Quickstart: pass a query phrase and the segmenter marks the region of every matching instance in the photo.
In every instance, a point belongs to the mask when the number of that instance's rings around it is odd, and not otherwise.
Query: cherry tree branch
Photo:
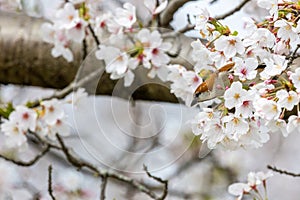
[[[193,0],[170,0],[170,1],[166,9],[160,14],[160,18],[161,20],[160,22],[162,27],[169,27],[170,22],[172,21],[174,16],[175,12],[179,9],[186,3],[190,1],[195,1]]]
[[[105,192],[107,184],[108,178],[107,176],[103,176],[102,179],[101,187],[100,200],[105,200]]]
[[[271,170],[280,174],[283,174],[294,177],[300,177],[300,173],[295,173],[280,169],[275,166],[268,165],[267,168]]]
[[[14,164],[19,165],[17,166],[27,167],[31,166],[35,164],[44,156],[50,151],[51,148],[48,144],[40,153],[35,156],[32,160],[28,161],[15,160],[6,156],[0,154],[0,158],[4,159],[5,160],[13,163]]]
[[[48,170],[48,192],[49,194],[52,199],[52,200],[56,200],[56,199],[53,194],[52,183],[52,165],[49,165]]]
[[[142,166],[144,167],[144,170],[150,178],[152,178],[158,182],[163,184],[164,186],[163,193],[161,197],[157,199],[161,200],[165,199],[168,193],[168,180],[164,180],[158,177],[152,175],[148,170],[146,165]]]
[[[215,19],[219,20],[224,19],[230,16],[239,11],[249,2],[251,1],[249,0],[243,0],[239,5],[232,10],[222,15],[215,17]]]
[[[103,177],[115,179],[122,182],[126,183],[130,185],[141,192],[145,193],[146,194],[150,197],[156,200],[162,200],[165,198],[159,197],[153,192],[153,191],[143,184],[139,182],[124,175],[114,172],[107,171],[103,171],[99,170],[96,166],[92,165],[92,164],[82,160],[82,159],[76,157],[65,144],[62,138],[57,134],[56,135],[57,139],[61,146],[62,150],[65,155],[68,162],[79,169],[86,168],[93,172],[95,174],[103,178]],[[163,197],[166,196],[165,194]]]

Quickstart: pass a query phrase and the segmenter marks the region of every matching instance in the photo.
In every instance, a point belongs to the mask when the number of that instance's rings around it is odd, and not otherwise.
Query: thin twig
[[[278,167],[268,165],[267,168],[273,171],[278,173],[283,174],[294,177],[300,177],[300,173],[295,173],[280,169],[276,168]]]
[[[97,175],[103,177],[107,176],[107,177],[118,180],[119,181],[124,182],[130,185],[140,191],[146,194],[152,198],[156,200],[162,200],[161,198],[156,195],[156,194],[143,184],[133,179],[118,173],[105,171],[101,171],[96,167],[89,163],[82,160],[71,153],[69,149],[65,144],[61,137],[57,134],[56,135],[56,136],[61,146],[62,150],[66,157],[68,162],[74,166],[80,169],[84,168],[84,167],[90,170]]]
[[[48,192],[49,194],[52,199],[52,200],[56,200],[56,199],[53,194],[52,183],[52,165],[49,165],[48,170]]]
[[[186,26],[179,30],[177,31],[180,33],[185,33],[194,29],[195,27],[195,25],[191,24],[187,24]]]
[[[175,12],[180,8],[186,3],[190,1],[195,1],[193,0],[171,0],[173,1],[169,1],[169,3],[167,7],[160,15],[161,23],[162,27],[168,27],[170,23],[173,19]]]
[[[41,99],[43,100],[38,100],[34,102],[31,102],[30,107],[35,107],[39,106],[41,101],[44,101],[49,100],[54,98],[61,99],[65,97],[72,92],[77,89],[83,86],[87,83],[95,79],[100,77],[99,75],[104,71],[104,67],[105,67],[104,61],[100,60],[101,63],[99,68],[87,75],[83,77],[79,80],[75,80],[71,82],[68,86],[61,90],[55,91],[51,96]]]
[[[87,47],[88,49],[86,38],[85,38],[82,43],[82,50],[83,54],[82,57],[82,61],[84,61],[87,55]]]
[[[97,49],[100,44],[100,42],[93,29],[89,23],[88,28],[92,35],[97,45]]]
[[[161,182],[164,186],[163,193],[161,197],[158,199],[161,200],[165,199],[168,193],[168,180],[164,180],[159,177],[157,177],[151,174],[148,170],[146,165],[144,165],[144,170],[150,178],[151,178],[159,182],[160,184]]]
[[[227,18],[227,17],[232,15],[236,12],[240,11],[249,1],[250,3],[250,0],[245,0],[242,2],[236,7],[232,10],[227,13],[224,14],[219,16],[215,17],[215,19],[219,20]]]
[[[289,61],[287,65],[289,67],[297,57],[296,55],[298,50],[299,50],[300,46],[300,45],[297,45],[296,49],[294,51],[289,59]]]
[[[103,176],[102,178],[101,189],[100,200],[105,200],[105,192],[107,184],[108,177],[107,176]]]
[[[26,167],[28,167],[34,165],[38,161],[45,155],[50,151],[51,148],[48,144],[44,149],[31,160],[29,161],[24,161],[16,160],[12,159],[0,154],[0,158],[2,158],[7,161],[11,162],[19,166]]]

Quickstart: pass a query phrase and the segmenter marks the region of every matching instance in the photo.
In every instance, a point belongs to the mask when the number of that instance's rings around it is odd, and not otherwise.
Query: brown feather
[[[233,62],[229,63],[225,65],[218,70],[219,72],[223,72],[231,70],[234,66],[235,64],[236,63]]]

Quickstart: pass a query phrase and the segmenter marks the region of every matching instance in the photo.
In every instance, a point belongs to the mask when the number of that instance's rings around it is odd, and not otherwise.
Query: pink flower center
[[[105,23],[103,20],[100,24],[100,27],[103,28],[104,28],[106,24]]]
[[[196,84],[199,80],[198,76],[194,76],[193,80]]]
[[[244,101],[243,104],[244,107],[248,107],[250,102],[248,101]]]
[[[244,67],[241,71],[242,74],[245,75],[247,74],[247,69],[245,68]]]
[[[159,51],[157,48],[155,48],[152,50],[152,54],[157,55]]]
[[[55,108],[52,106],[49,107],[49,112],[54,112]]]
[[[236,40],[232,39],[233,40],[229,40],[229,44],[233,46],[236,44]]]
[[[75,28],[79,30],[83,27],[82,26],[81,22],[80,22],[76,24]]]
[[[22,117],[24,120],[28,120],[29,119],[29,115],[26,111],[26,113],[23,113]]]

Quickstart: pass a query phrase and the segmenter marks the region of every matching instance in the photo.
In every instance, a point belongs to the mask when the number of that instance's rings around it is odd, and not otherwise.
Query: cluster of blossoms
[[[81,9],[76,9],[74,4],[70,2],[64,4],[62,8],[58,9],[51,19],[52,23],[44,23],[41,28],[44,41],[55,45],[51,52],[52,56],[55,57],[63,56],[69,62],[73,60],[73,54],[70,49],[72,42],[81,43],[84,39],[86,35],[86,29],[88,24],[86,20],[86,16],[85,16],[83,11],[81,11],[85,9],[85,3],[79,8]]]
[[[134,71],[141,63],[144,68],[149,69],[148,77],[153,78],[157,76],[165,82],[168,72],[167,66],[170,61],[167,51],[171,49],[171,44],[167,42],[163,42],[162,36],[158,30],[143,28],[150,25],[150,21],[143,23],[137,19],[135,6],[129,3],[125,3],[122,8],[116,8],[114,13],[108,12],[103,12],[96,15],[92,12],[88,12],[91,10],[86,3],[77,3],[68,2],[63,5],[56,13],[52,19],[52,23],[45,23],[42,27],[44,40],[49,43],[53,43],[52,55],[55,57],[62,56],[69,61],[73,61],[73,55],[69,47],[72,42],[82,42],[86,36],[87,32],[87,27],[91,28],[92,33],[96,36],[100,43],[96,56],[99,60],[104,60],[106,65],[105,69],[107,73],[111,74],[110,79],[117,79],[124,78],[125,86],[130,86],[134,79]],[[148,10],[151,16],[151,22],[155,20],[155,16],[164,10],[167,5],[168,1],[144,0],[144,5]]]
[[[54,98],[46,101],[42,101],[38,107],[31,108],[26,106],[20,105],[10,109],[6,109],[9,115],[8,119],[3,119],[1,126],[1,129],[5,136],[6,140],[5,140],[7,148],[12,148],[17,149],[22,148],[27,146],[27,134],[31,132],[36,134],[42,138],[47,138],[51,140],[56,140],[56,133],[62,136],[66,136],[70,134],[70,127],[67,123],[67,117],[64,110],[64,104],[69,103],[74,103],[87,96],[83,89],[80,89],[76,92],[68,96],[63,100],[59,100]],[[71,99],[69,98],[74,97]]]
[[[222,95],[216,95],[211,97],[220,99],[221,103],[211,108],[205,108],[195,118],[192,122],[193,132],[197,135],[201,135],[201,139],[207,142],[209,148],[223,147],[227,149],[235,149],[240,147],[249,148],[258,148],[268,141],[270,132],[281,131],[285,137],[300,127],[299,102],[299,86],[300,70],[295,68],[292,63],[300,44],[300,24],[298,15],[299,11],[299,3],[287,2],[279,3],[275,1],[258,0],[256,5],[269,10],[270,15],[265,21],[258,23],[249,18],[245,19],[245,34],[241,37],[237,32],[233,32],[226,26],[222,25],[220,21],[210,16],[209,12],[204,8],[196,19],[196,28],[207,41],[205,45],[199,40],[192,43],[194,58],[197,63],[194,70],[204,79],[204,84],[208,85],[214,81],[216,90],[222,91]],[[217,84],[221,75],[227,77],[228,83],[222,86]],[[215,75],[214,80],[201,76],[208,72]],[[202,93],[211,93],[210,88]],[[289,111],[289,118],[285,117]],[[290,114],[293,109],[295,114]],[[200,93],[199,100],[202,98]]]
[[[201,139],[207,142],[210,149],[220,146],[230,149],[235,149],[240,147],[253,148],[260,147],[269,140],[269,133],[279,130],[286,136],[297,129],[300,122],[298,113],[286,119],[286,113],[293,110],[299,103],[300,80],[299,82],[300,70],[291,67],[293,56],[291,52],[297,53],[299,42],[300,24],[298,15],[299,5],[294,1],[284,1],[284,2],[260,0],[252,1],[259,7],[268,11],[270,15],[263,21],[258,23],[249,18],[245,19],[245,35],[240,35],[237,31],[232,31],[218,20],[212,17],[207,9],[203,8],[196,17],[196,24],[195,28],[206,42],[199,40],[192,42],[192,57],[195,63],[194,69],[190,70],[178,65],[170,65],[170,59],[168,52],[172,47],[171,43],[164,41],[159,29],[145,28],[156,23],[156,16],[166,8],[168,1],[144,0],[143,5],[149,12],[151,19],[145,20],[138,19],[135,6],[129,3],[125,3],[122,8],[116,8],[114,12],[104,12],[95,14],[88,3],[73,1],[62,4],[53,17],[52,22],[43,25],[45,41],[55,44],[52,53],[55,56],[63,55],[70,62],[73,58],[69,46],[72,42],[82,42],[88,33],[87,28],[97,37],[100,43],[95,54],[97,59],[104,60],[106,72],[110,74],[110,79],[117,79],[124,78],[124,85],[129,86],[133,83],[135,70],[140,66],[148,70],[149,78],[159,77],[163,81],[171,81],[171,92],[185,101],[186,105],[191,105],[194,99],[194,91],[201,86],[201,93],[198,98],[199,101],[218,99],[218,106],[213,108],[205,109],[196,116],[192,123],[193,132],[197,135],[201,135]]]
[[[248,174],[248,178],[247,183],[235,183],[229,186],[228,190],[230,194],[237,196],[237,200],[241,200],[242,199],[244,195],[248,195],[255,199],[261,200],[268,199],[267,197],[266,180],[274,175],[270,171],[266,173],[262,172],[260,172],[254,173],[256,172],[251,172]],[[262,195],[262,191],[259,190],[259,186],[262,185],[263,185],[264,190],[264,195]]]

